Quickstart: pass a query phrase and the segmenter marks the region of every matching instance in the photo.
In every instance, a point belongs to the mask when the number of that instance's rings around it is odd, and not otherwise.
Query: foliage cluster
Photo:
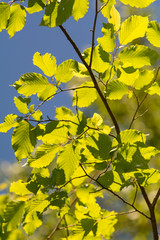
[[[33,64],[39,68],[43,73],[25,73],[13,85],[19,95],[13,99],[20,115],[10,114],[5,117],[4,122],[0,124],[0,132],[6,132],[14,127],[11,141],[18,163],[26,158],[26,166],[30,166],[31,172],[26,182],[22,178],[10,185],[10,195],[0,195],[0,235],[2,239],[23,239],[34,234],[37,228],[43,226],[45,215],[52,215],[58,220],[50,223],[52,231],[44,230],[43,239],[53,239],[57,231],[61,230],[62,234],[57,238],[70,240],[111,239],[114,234],[119,215],[138,214],[149,221],[152,231],[154,240],[158,238],[157,223],[155,213],[155,209],[160,193],[160,189],[156,189],[152,202],[147,191],[150,185],[157,184],[160,179],[160,171],[150,165],[150,160],[160,152],[156,147],[147,144],[147,136],[138,129],[132,129],[135,120],[144,114],[138,115],[138,111],[149,95],[160,95],[159,67],[153,68],[160,56],[156,49],[160,47],[160,25],[155,21],[150,21],[148,16],[133,15],[122,21],[116,4],[128,4],[132,7],[141,8],[147,7],[156,0],[116,0],[95,0],[95,12],[92,33],[91,47],[81,52],[62,24],[71,16],[77,21],[85,16],[89,8],[89,0],[38,0],[18,1],[14,0],[8,3],[0,1],[0,32],[5,28],[11,38],[23,28],[26,22],[26,15],[45,10],[40,26],[55,27],[59,28],[73,47],[80,60],[68,59],[57,66],[56,57],[48,53],[43,54],[36,52],[33,57]],[[135,99],[137,105],[129,126],[123,131],[108,102],[116,100],[121,101],[124,96],[128,96],[128,101]],[[55,119],[50,119],[49,114],[45,117],[40,108],[47,103],[57,95],[64,92],[73,92],[72,102],[75,107],[75,112],[63,106],[56,109]],[[97,198],[103,198],[103,192],[108,192],[131,209],[125,212],[117,212],[104,209],[97,202]],[[106,114],[111,120],[114,127],[107,125],[101,115],[95,112],[92,117],[86,117],[82,110],[100,99],[105,108]],[[95,41],[95,34],[97,19],[101,13],[104,17],[105,21],[102,25],[103,36],[97,39],[97,45]],[[138,206],[137,196],[140,192],[149,212],[142,211]],[[127,188],[133,188],[135,192],[131,202],[125,199],[123,195]],[[136,39],[143,38],[149,42],[145,45],[133,43]],[[39,103],[37,107],[33,102],[33,95],[37,96]],[[65,84],[74,79],[76,83],[66,88]]]

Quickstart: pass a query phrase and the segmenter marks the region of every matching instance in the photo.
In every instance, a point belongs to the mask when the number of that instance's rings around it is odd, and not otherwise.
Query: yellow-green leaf
[[[97,40],[98,42],[102,47],[104,51],[108,52],[112,52],[114,50],[115,46],[114,28],[113,24],[109,23],[105,24],[104,22],[103,24],[102,33],[105,35],[101,38],[98,38]]]
[[[129,90],[127,85],[118,80],[112,80],[112,81],[108,83],[105,93],[108,99],[112,100],[121,99],[124,95],[129,93]]]
[[[121,17],[119,13],[115,7],[113,6],[115,5],[113,5],[110,11],[110,18],[108,18],[108,22],[113,24],[115,32],[116,31],[117,32],[119,30],[121,22]]]
[[[26,114],[30,111],[29,110],[27,106],[27,103],[25,101],[24,102],[22,98],[18,97],[14,97],[14,102],[16,106],[19,111],[20,112],[24,114]]]
[[[147,38],[152,45],[156,47],[160,47],[160,25],[155,21],[151,21],[149,24],[146,35],[147,37]]]
[[[10,188],[10,192],[13,192],[19,195],[23,195],[21,196],[30,194],[32,193],[26,188],[27,183],[25,183],[21,180],[16,181],[18,182],[12,182]]]
[[[2,2],[1,4],[0,2],[0,33],[4,28],[5,30],[7,23],[8,18],[9,20],[10,14],[10,5],[6,3]]]
[[[77,22],[80,18],[83,18],[86,13],[87,13],[89,5],[89,1],[87,0],[75,0],[74,5],[73,3],[72,15]]]
[[[36,52],[33,57],[33,64],[40,68],[46,76],[52,77],[55,73],[57,68],[56,64],[56,60],[54,56],[50,56],[52,55],[49,53],[45,53],[47,54],[42,55],[38,52]]]
[[[6,116],[4,120],[4,123],[1,123],[0,126],[0,132],[5,132],[5,133],[13,127],[16,127],[18,124],[16,120],[18,116],[14,114],[10,114]]]
[[[157,0],[120,0],[121,2],[127,5],[127,4],[133,7],[142,8],[148,7],[149,5],[155,1]]]
[[[41,11],[43,10],[46,4],[46,0],[29,0],[28,3],[28,8],[26,8],[27,12],[30,14]]]
[[[119,40],[121,45],[125,45],[130,42],[137,38],[144,37],[145,33],[147,29],[148,23],[148,17],[145,17],[134,15],[124,21],[121,25],[121,27],[119,33]]]
[[[24,7],[19,4],[15,3],[11,5],[10,10],[10,17],[8,21],[7,27],[6,29],[11,39],[12,36],[13,37],[16,32],[21,30],[24,26],[26,22],[26,11]]]

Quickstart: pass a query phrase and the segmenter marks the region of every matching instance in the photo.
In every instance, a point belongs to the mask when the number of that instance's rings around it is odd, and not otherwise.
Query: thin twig
[[[159,188],[156,195],[155,196],[152,203],[152,207],[154,208],[157,202],[160,195],[160,188]]]

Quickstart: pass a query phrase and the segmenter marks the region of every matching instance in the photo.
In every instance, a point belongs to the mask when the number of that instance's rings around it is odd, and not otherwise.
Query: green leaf
[[[34,149],[36,142],[36,138],[35,134],[33,130],[33,126],[29,123],[26,121],[24,120],[19,123],[19,124],[15,129],[12,136],[12,146],[15,152],[15,156],[17,157],[18,161],[19,161],[24,158],[26,158]]]
[[[56,145],[51,145],[43,144],[39,146],[36,150],[35,155],[31,156],[28,158],[28,162],[29,166],[36,168],[42,168],[48,166],[54,159],[56,155],[59,150],[59,147]]]
[[[46,0],[29,0],[28,3],[28,8],[26,8],[27,12],[30,14],[41,11],[43,10],[46,4]]]
[[[79,89],[76,90],[73,95],[73,106],[77,105],[79,107],[87,107],[97,99],[97,92],[95,88],[94,89],[94,84],[91,82],[86,82],[82,84]]]
[[[129,91],[128,86],[121,82],[122,81],[116,80],[112,80],[112,81],[108,83],[105,93],[108,99],[112,100],[121,99],[125,94],[129,94]]]
[[[150,84],[154,77],[154,72],[151,70],[142,70],[139,72],[139,76],[135,81],[133,85],[134,88],[139,90],[140,89],[149,84]]]
[[[27,189],[26,185],[28,185],[21,180],[19,180],[16,182],[11,183],[10,190],[10,192],[13,192],[19,195],[23,195],[21,196],[31,194],[31,192]]]
[[[65,177],[64,170],[63,169],[59,169],[55,168],[56,169],[53,169],[51,177],[52,186],[57,186],[61,185],[65,183]]]
[[[5,133],[13,127],[16,127],[18,125],[17,120],[16,122],[18,116],[14,114],[10,114],[6,116],[4,120],[4,123],[1,123],[0,126],[0,132],[4,132]]]
[[[11,201],[7,204],[5,211],[4,212],[4,220],[3,229],[6,231],[12,231],[17,228],[20,224],[24,208],[25,204],[25,202],[21,201],[17,202]]]
[[[135,69],[132,67],[125,68],[119,67],[117,73],[117,75],[120,75],[118,79],[120,81],[129,86],[133,85],[136,80],[138,79],[139,75],[139,70],[137,69]]]
[[[40,100],[45,100],[48,98],[49,98],[53,97],[56,92],[56,87],[48,82],[48,79],[40,74],[34,73],[25,73],[27,74],[23,74],[20,79],[16,82],[14,84],[15,88],[16,88],[18,93],[22,94],[28,97],[29,96],[36,94],[37,94]]]
[[[131,0],[120,0],[121,2],[127,5],[127,4],[131,6],[132,7],[143,8],[147,7],[152,3],[157,0],[133,0],[135,1]]]
[[[109,63],[111,60],[111,55],[105,51],[103,49],[101,45],[96,45],[98,46],[94,47],[93,51],[92,62],[92,66],[91,64],[92,69],[93,69],[98,72],[103,72],[110,66]],[[82,55],[87,63],[89,64],[90,62],[91,52],[91,48],[89,48],[85,50],[82,54]]]
[[[140,45],[131,45],[129,48],[125,48],[120,52],[118,56],[121,62],[122,60],[123,64],[124,69],[125,68],[131,66],[135,68],[140,68],[144,66],[150,66],[154,64],[157,60],[159,58],[159,54],[156,51],[152,50],[146,46]]]
[[[32,115],[32,117],[37,121],[41,120],[43,117],[42,118],[43,113],[39,110],[35,111]]]
[[[89,1],[87,0],[75,0],[73,5],[72,14],[73,18],[77,21],[81,18],[83,18],[86,13],[87,13],[89,5]]]
[[[114,28],[113,24],[109,23],[105,24],[104,22],[103,25],[102,32],[104,36],[102,38],[98,38],[97,40],[99,44],[101,44],[102,47],[104,51],[109,52],[113,52],[113,51],[115,47],[115,43]]]
[[[61,151],[58,155],[57,163],[60,168],[64,170],[66,179],[66,181],[68,181],[76,169],[78,168],[79,164],[80,156],[78,152],[71,143],[66,145],[65,146],[62,152]]]
[[[84,236],[84,237],[88,235],[90,231],[92,231],[93,228],[95,223],[97,222],[93,219],[91,218],[83,218],[81,221],[81,225],[84,231],[85,231]]]
[[[110,158],[111,145],[112,145],[110,138],[107,135],[103,134],[98,134],[96,137],[92,136],[93,137],[88,137],[87,140],[87,147],[88,149],[94,157],[95,159],[102,160],[106,160]]]
[[[58,67],[57,71],[55,75],[55,77],[57,81],[65,83],[71,80],[74,76],[78,77],[82,77],[89,76],[85,74],[86,70],[85,66],[82,64],[77,62],[77,61],[70,59],[68,60],[67,60],[61,63]]]
[[[157,94],[156,95],[160,96],[160,80],[159,80],[155,82],[151,85],[151,87],[146,90],[147,93],[151,95]]]
[[[1,4],[0,2],[0,33],[4,28],[5,30],[7,23],[8,18],[9,20],[10,14],[10,5],[6,3],[2,2]]]
[[[160,47],[160,25],[155,21],[151,21],[149,24],[147,31],[146,36],[148,40],[152,45],[156,47]]]
[[[107,217],[99,221],[98,222],[97,233],[95,234],[99,236],[99,235],[104,237],[106,239],[111,239],[113,234],[115,230],[114,226],[117,222],[118,221],[116,216],[115,212],[110,212],[104,217]]]
[[[30,215],[31,221],[29,222],[25,222],[23,226],[24,229],[28,236],[32,235],[38,227],[40,227],[43,223],[42,218],[37,212],[33,212],[31,215],[30,213],[31,217]]]
[[[19,111],[20,112],[24,114],[26,114],[30,111],[29,110],[27,106],[26,100],[24,99],[20,96],[17,98],[18,97],[14,97],[14,102],[16,106]]]
[[[8,21],[7,27],[6,29],[10,37],[10,38],[14,36],[16,32],[17,32],[23,29],[24,26],[26,22],[26,11],[24,7],[19,4],[15,3],[11,5],[10,10],[10,17]]]
[[[57,67],[56,64],[56,60],[54,56],[50,56],[52,55],[49,53],[45,53],[47,54],[42,55],[38,52],[36,52],[33,57],[33,64],[40,68],[46,76],[52,77],[56,72]]]
[[[73,118],[74,116],[74,115],[71,110],[63,106],[62,107],[56,108],[56,118],[59,120],[63,120],[61,119],[65,120],[68,120]]]
[[[130,42],[137,38],[144,37],[145,33],[147,29],[148,23],[148,17],[145,17],[133,15],[124,21],[121,25],[121,27],[119,33],[119,40],[121,45],[125,45]]]
[[[115,0],[105,1],[107,0],[102,0],[103,4],[104,2],[104,8],[102,4],[102,8],[101,13],[102,13],[104,17],[109,18],[110,18],[110,13],[112,6],[116,4],[116,1]]]
[[[114,30],[117,32],[119,30],[121,22],[121,17],[119,13],[115,7],[113,6],[115,5],[113,5],[110,11],[110,18],[108,19],[109,23],[112,23],[114,27]]]
[[[62,0],[59,2],[55,0],[53,0],[50,4],[46,6],[45,14],[42,20],[40,25],[43,26],[55,27],[61,25],[72,15],[72,11],[74,3],[74,0]]]
[[[118,173],[115,171],[109,170],[111,171],[108,171],[98,179],[98,182],[104,186],[105,188],[109,188],[110,189],[114,192],[117,192],[121,190],[122,185],[122,181]]]

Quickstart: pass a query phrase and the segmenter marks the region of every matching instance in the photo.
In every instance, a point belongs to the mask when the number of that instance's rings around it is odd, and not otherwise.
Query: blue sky
[[[45,27],[40,27],[38,26],[41,20],[42,13],[35,13],[37,14],[28,15],[26,25],[22,31],[16,33],[14,37],[10,39],[6,31],[4,29],[0,34],[0,79],[1,83],[0,92],[0,122],[3,122],[4,118],[7,114],[13,113],[17,113],[16,109],[13,102],[13,97],[17,94],[13,87],[9,86],[19,79],[19,78],[23,73],[32,72],[41,72],[38,68],[32,64],[32,58],[35,52],[39,52],[42,54],[48,52],[55,56],[58,64],[67,59],[74,59],[79,60],[75,54],[73,49],[62,33],[59,28],[52,29]],[[90,46],[91,36],[91,31],[93,23],[93,6],[84,18],[77,23],[71,18],[64,25],[75,41],[79,47],[81,51]],[[11,145],[11,135],[12,131],[10,131],[6,134],[0,133],[0,161],[6,160],[8,161],[15,160],[14,154]],[[63,105],[70,107],[71,105],[71,100],[69,96],[65,96],[59,95],[53,103],[53,109],[48,109],[54,113],[56,107]],[[155,9],[157,13],[160,8],[160,4],[159,0],[157,0],[158,1],[150,6],[154,7],[159,7]],[[100,17],[98,24],[97,33],[100,33],[101,26],[101,22],[102,18]]]

